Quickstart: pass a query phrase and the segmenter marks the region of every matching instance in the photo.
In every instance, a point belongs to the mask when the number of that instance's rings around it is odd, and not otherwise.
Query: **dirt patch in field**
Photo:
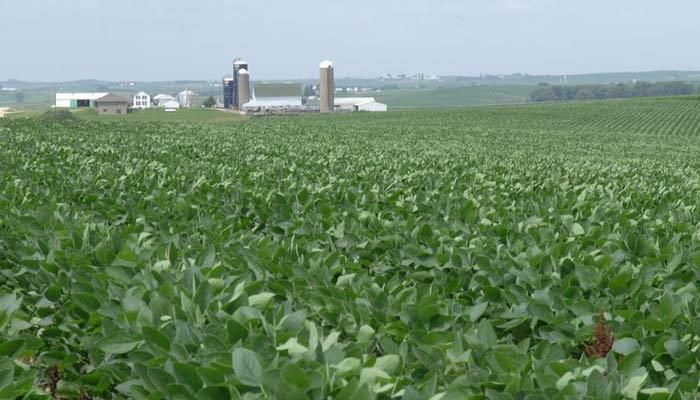
[[[8,114],[9,112],[10,108],[4,108],[0,107],[0,118],[3,118],[7,112]]]

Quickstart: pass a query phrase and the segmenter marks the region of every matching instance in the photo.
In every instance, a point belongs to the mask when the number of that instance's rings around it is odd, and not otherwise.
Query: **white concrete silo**
[[[248,103],[250,100],[250,89],[249,72],[245,69],[240,69],[238,72],[238,89],[239,109],[242,109],[244,104]]]
[[[329,61],[326,60],[321,63],[319,67],[320,71],[320,92],[321,112],[325,113],[334,112],[334,96],[335,92],[334,75],[334,71],[333,64]]]

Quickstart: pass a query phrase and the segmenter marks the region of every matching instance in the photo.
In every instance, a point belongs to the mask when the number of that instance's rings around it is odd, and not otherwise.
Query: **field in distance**
[[[128,121],[81,121],[62,124],[32,119],[0,119],[0,398],[14,398],[43,391],[51,381],[63,398],[342,399],[516,399],[689,398],[700,390],[700,293],[696,282],[700,253],[700,99],[689,97],[579,103],[486,107],[452,110],[247,119],[235,124],[139,124]]]

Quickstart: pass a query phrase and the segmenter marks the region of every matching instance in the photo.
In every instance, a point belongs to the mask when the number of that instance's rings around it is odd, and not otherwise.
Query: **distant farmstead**
[[[108,94],[94,101],[95,107],[98,114],[103,115],[123,115],[127,114],[129,107],[129,99],[124,98],[116,95]]]
[[[269,83],[252,81],[248,64],[235,59],[233,75],[224,77],[223,81],[224,95],[224,107],[236,109],[241,113],[264,114],[306,113],[317,112],[325,113],[340,112],[384,112],[388,110],[387,105],[379,102],[374,97],[356,97],[336,98],[336,92],[349,92],[353,93],[368,92],[370,88],[355,87],[344,89],[335,87],[335,69],[333,63],[327,60],[319,63],[319,85],[307,85],[303,88],[300,83],[292,82],[277,82]],[[235,88],[239,89],[235,97]]]

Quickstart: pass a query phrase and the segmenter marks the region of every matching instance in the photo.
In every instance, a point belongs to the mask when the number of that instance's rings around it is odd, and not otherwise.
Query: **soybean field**
[[[99,121],[55,122],[27,119],[0,120],[0,399],[379,399],[434,400],[481,399],[694,399],[700,388],[700,98],[685,98],[483,107],[457,110],[253,118],[219,124]]]

